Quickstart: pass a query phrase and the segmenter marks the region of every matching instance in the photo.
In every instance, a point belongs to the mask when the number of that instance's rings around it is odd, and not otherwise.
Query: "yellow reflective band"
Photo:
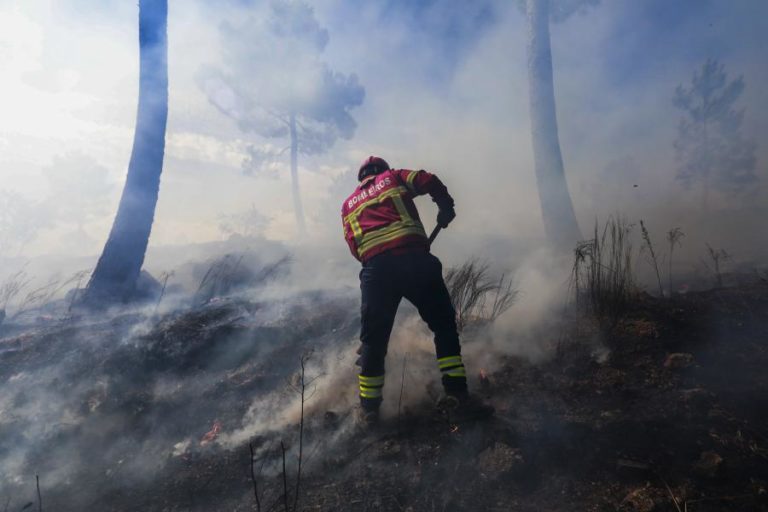
[[[382,397],[382,393],[381,390],[367,391],[365,391],[361,390],[360,395],[360,397],[365,398],[378,398]]]
[[[405,187],[399,186],[384,192],[357,205],[352,211],[348,213],[344,220],[350,222],[351,217],[358,216],[361,211],[372,204],[383,201],[385,199],[392,197],[400,196],[408,192]]]
[[[397,196],[392,198],[395,206],[402,221],[406,223],[409,222],[414,222],[410,215],[401,196]]]
[[[358,217],[357,215],[349,215],[347,219],[348,219],[348,223],[353,233],[356,242],[358,242],[362,236],[362,230],[359,224]]]
[[[384,376],[379,376],[371,377],[360,375],[357,376],[361,385],[364,384],[376,386],[375,385],[384,385]]]
[[[375,240],[375,243],[368,244],[364,249],[358,249],[358,255],[362,258],[370,251],[379,246],[405,236],[418,236],[426,239],[426,235],[423,229],[419,228],[408,228],[383,238]]]
[[[426,233],[420,223],[413,225],[404,227],[399,222],[391,225],[391,226],[366,235],[363,237],[365,241],[358,247],[358,254],[362,256],[374,247],[401,237],[409,235],[417,235],[426,238]],[[376,236],[369,236],[375,234]]]
[[[415,186],[413,182],[418,173],[415,171],[410,171],[410,172],[406,179],[406,184],[409,189],[415,194],[417,193]]]
[[[442,358],[437,359],[439,368],[443,369],[447,367],[456,365],[463,364],[462,357],[460,356],[451,356]]]
[[[423,232],[423,226],[420,221],[415,221],[409,218],[397,221],[385,226],[369,232],[364,235],[362,239],[361,245],[369,244],[376,241],[376,239],[387,236],[390,234],[402,229],[415,228],[413,227],[419,228]]]
[[[461,370],[447,372],[443,374],[451,377],[466,377],[466,373],[464,368],[459,369]]]

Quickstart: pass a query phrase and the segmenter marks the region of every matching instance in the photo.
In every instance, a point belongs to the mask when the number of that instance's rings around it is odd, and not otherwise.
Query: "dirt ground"
[[[479,392],[498,409],[494,419],[457,424],[433,411],[429,404],[407,410],[368,434],[350,428],[349,410],[329,411],[306,417],[302,475],[296,499],[296,432],[266,432],[252,439],[260,510],[285,510],[284,488],[288,488],[287,508],[292,510],[385,511],[686,511],[768,511],[768,286],[759,283],[658,299],[643,295],[609,340],[597,341],[594,329],[574,318],[558,338],[541,341],[556,346],[554,357],[536,365],[512,357],[479,385]],[[286,379],[279,369],[311,340],[319,349],[356,332],[358,318],[345,314],[351,305],[340,299],[333,308],[291,316],[292,321],[271,325],[248,323],[260,304],[227,304],[147,322],[129,315],[94,324],[59,326],[35,333],[5,337],[0,342],[0,381],[9,386],[24,376],[71,358],[78,362],[45,381],[47,389],[56,389],[86,419],[42,437],[26,453],[21,469],[24,479],[0,483],[0,508],[8,501],[7,511],[38,509],[33,474],[41,474],[44,511],[256,511],[248,443],[229,448],[197,441],[218,436],[210,417],[226,427],[248,412],[243,395],[272,392]],[[12,406],[0,411],[0,456],[27,442],[31,426],[13,415],[37,399],[16,394]],[[197,447],[181,456],[152,457],[154,439],[177,439],[192,429]],[[158,383],[174,379],[188,384],[190,377],[209,382],[203,390],[174,388],[158,400]],[[54,484],[44,485],[63,458],[80,458],[77,468]],[[121,474],[118,466],[147,459],[156,461],[146,478],[135,478],[139,462]],[[85,333],[93,341],[73,352],[70,340]],[[281,439],[289,452],[283,480]],[[120,344],[126,337],[139,341]],[[121,348],[104,350],[109,343]]]

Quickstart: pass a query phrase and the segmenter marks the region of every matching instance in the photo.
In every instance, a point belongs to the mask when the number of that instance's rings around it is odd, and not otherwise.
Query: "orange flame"
[[[212,429],[208,432],[201,438],[200,445],[204,446],[215,440],[221,430],[222,426],[219,420],[215,420],[213,424]]]

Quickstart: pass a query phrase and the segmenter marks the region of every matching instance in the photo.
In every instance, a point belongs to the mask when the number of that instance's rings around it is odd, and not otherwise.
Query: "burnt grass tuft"
[[[575,317],[548,361],[536,364],[508,356],[481,392],[498,410],[492,420],[456,424],[432,411],[425,394],[425,407],[405,410],[400,420],[387,419],[379,430],[365,434],[349,427],[351,411],[319,412],[307,418],[299,510],[378,511],[466,510],[575,511],[768,511],[768,288],[764,283],[661,298],[639,295],[606,340]],[[64,367],[48,383],[52,397],[65,401],[87,420],[40,437],[27,451],[23,469],[32,479],[22,482],[0,482],[0,499],[12,498],[11,511],[34,499],[34,473],[39,472],[45,509],[61,511],[255,511],[247,441],[238,447],[196,446],[217,419],[226,431],[239,423],[255,395],[280,392],[299,364],[298,354],[309,348],[320,352],[356,335],[355,302],[308,296],[294,304],[284,323],[261,324],[248,320],[267,304],[226,303],[158,319],[138,334],[132,329],[140,319],[126,316],[88,325],[67,326],[0,341],[0,386],[22,373]],[[296,428],[263,433],[251,440],[265,468],[260,476],[261,510],[283,510],[280,440],[286,442],[289,495],[294,484]],[[189,436],[195,447],[182,456],[161,455],[142,479],[140,462],[120,473],[136,453],[168,452],[175,441]],[[22,420],[12,420],[13,411],[5,410],[0,425],[0,455],[27,441]],[[46,486],[46,474],[55,473],[59,450],[82,459],[66,477]],[[185,384],[209,378],[209,385],[157,394],[158,383],[176,380]],[[19,395],[15,407],[27,407],[40,397]]]

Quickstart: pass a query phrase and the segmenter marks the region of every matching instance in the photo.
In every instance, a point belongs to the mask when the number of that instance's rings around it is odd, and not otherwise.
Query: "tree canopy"
[[[340,138],[350,140],[358,126],[350,113],[351,109],[362,104],[366,93],[355,74],[347,75],[332,69],[320,58],[329,41],[328,32],[317,22],[312,7],[300,1],[276,0],[270,4],[268,17],[251,17],[238,24],[224,23],[219,27],[223,55],[221,67],[207,67],[200,73],[200,85],[211,103],[221,112],[235,121],[241,131],[254,133],[264,138],[284,138],[290,136],[290,117],[295,115],[298,152],[307,155],[322,154]],[[278,151],[272,152],[253,146],[246,170],[251,171],[265,159],[277,156]]]
[[[742,192],[757,181],[756,173],[755,142],[744,137],[742,133],[742,124],[745,111],[736,106],[746,86],[742,76],[730,81],[723,65],[714,59],[708,59],[694,75],[689,86],[678,85],[674,93],[673,104],[684,113],[678,126],[678,135],[674,145],[678,162],[677,178],[687,189],[700,184],[706,196],[711,186],[730,193]]]

